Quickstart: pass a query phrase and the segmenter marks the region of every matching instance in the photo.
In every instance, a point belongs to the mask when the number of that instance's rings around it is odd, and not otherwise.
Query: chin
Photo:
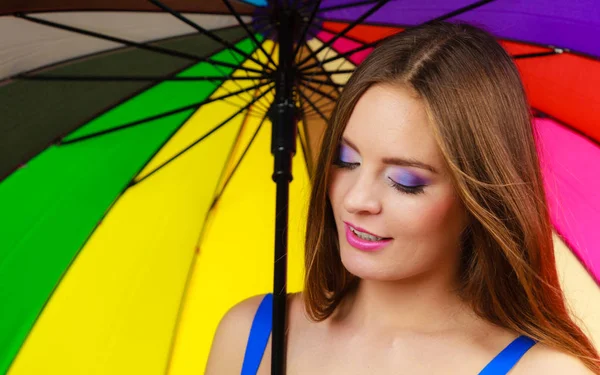
[[[340,255],[341,261],[346,270],[353,275],[365,280],[392,281],[404,278],[403,271],[389,268],[390,261],[386,257],[376,256],[384,254],[363,253],[359,250],[352,248],[341,249]]]

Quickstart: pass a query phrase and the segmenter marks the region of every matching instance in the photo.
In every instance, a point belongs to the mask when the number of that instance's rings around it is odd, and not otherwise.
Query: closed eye
[[[400,184],[396,182],[390,178],[388,178],[393,188],[402,193],[414,195],[416,194],[420,194],[424,193],[424,185],[416,186],[408,186]],[[358,167],[361,163],[352,163],[343,161],[338,158],[333,164],[342,169],[347,169],[352,170]]]
[[[342,160],[338,158],[339,159],[335,160],[333,164],[339,167],[339,168],[352,169],[353,169],[360,165],[360,163],[353,163],[342,161]]]
[[[396,182],[390,178],[388,178],[391,183],[392,187],[393,187],[397,190],[403,193],[410,194],[419,194],[424,193],[424,186],[426,185],[412,186],[408,186],[400,184]]]

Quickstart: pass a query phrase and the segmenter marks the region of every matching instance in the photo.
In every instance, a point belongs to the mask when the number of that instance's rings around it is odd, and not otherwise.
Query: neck
[[[456,328],[464,317],[472,315],[467,303],[460,298],[456,291],[457,283],[450,277],[443,278],[438,273],[435,277],[419,277],[398,281],[360,280],[356,289],[347,295],[340,307],[339,313],[334,317],[334,321],[354,329],[360,329],[380,331],[399,330],[411,332],[431,333]]]

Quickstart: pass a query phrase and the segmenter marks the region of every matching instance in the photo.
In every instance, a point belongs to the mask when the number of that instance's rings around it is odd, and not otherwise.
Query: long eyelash
[[[424,189],[423,186],[409,187],[393,182],[393,187],[401,192],[408,194],[420,194],[424,193]]]
[[[415,195],[424,193],[424,185],[412,187],[405,186],[396,182],[389,178],[389,180],[392,184],[392,187],[401,192],[407,194],[411,194]],[[339,159],[335,159],[333,164],[340,168],[347,169],[351,170],[357,167],[360,163],[351,163],[345,162]]]
[[[334,160],[333,164],[340,168],[350,169],[351,170],[355,168],[360,164],[358,163],[351,163],[345,162],[339,159],[335,160]]]

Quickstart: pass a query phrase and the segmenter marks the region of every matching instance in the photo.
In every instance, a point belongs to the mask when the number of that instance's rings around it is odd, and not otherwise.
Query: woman
[[[325,135],[314,179],[307,224],[304,292],[289,297],[286,374],[515,374],[600,374],[598,355],[590,341],[570,317],[557,279],[549,219],[528,105],[518,72],[511,58],[489,33],[468,24],[436,23],[417,27],[388,38],[359,66],[344,89]],[[253,297],[234,306],[219,324],[207,366],[207,374],[240,374],[270,374],[270,348],[268,309],[271,295]],[[260,331],[260,323],[267,323],[263,343],[248,337],[250,330]]]

